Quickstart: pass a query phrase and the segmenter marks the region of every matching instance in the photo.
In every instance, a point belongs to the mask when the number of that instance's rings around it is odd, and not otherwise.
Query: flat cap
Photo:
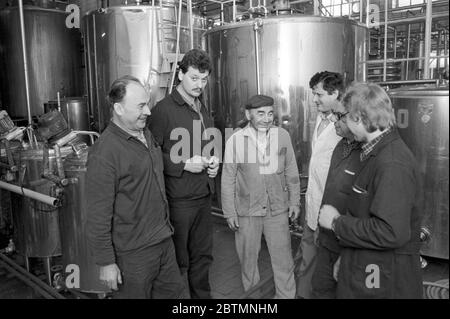
[[[273,98],[265,95],[254,95],[249,99],[245,105],[246,110],[247,109],[252,109],[267,106],[272,106],[274,105],[274,101]]]

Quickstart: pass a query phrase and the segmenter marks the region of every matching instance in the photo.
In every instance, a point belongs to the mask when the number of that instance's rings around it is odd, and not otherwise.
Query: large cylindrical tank
[[[86,197],[85,188],[88,150],[86,149],[77,154],[74,153],[66,158],[64,162],[64,170],[66,175],[71,181],[65,189],[65,199],[63,205],[60,210],[60,215],[62,254],[64,268],[71,264],[79,266],[80,282],[80,290],[85,292],[96,293],[108,292],[110,289],[99,280],[99,267],[95,263],[88,246],[86,229],[87,217]]]
[[[257,93],[258,85],[261,93],[271,96],[275,99],[276,123],[290,132],[300,172],[306,175],[310,156],[310,143],[317,113],[316,109],[312,104],[312,93],[308,82],[316,72],[327,70],[343,74],[347,83],[354,80],[366,80],[366,67],[359,62],[366,61],[368,29],[349,19],[294,15],[292,16],[279,16],[253,20],[223,26],[207,31],[205,35],[209,54],[215,64],[209,84],[210,102],[216,127],[223,131],[227,128],[235,128],[244,117],[244,105],[248,98]]]
[[[171,66],[175,59],[177,31],[178,8],[176,4],[164,3],[164,6],[151,6],[146,5],[134,6],[115,6],[90,12],[83,19],[83,26],[86,40],[85,45],[87,52],[87,67],[88,71],[89,101],[94,120],[99,125],[98,129],[102,131],[108,123],[111,117],[110,110],[106,97],[111,84],[116,79],[124,75],[131,75],[136,77],[150,88],[151,96],[151,106],[164,97],[170,85]],[[190,49],[189,14],[183,9],[181,17],[181,29],[179,43],[179,51],[182,55]],[[201,47],[201,36],[203,29],[204,20],[193,15],[194,27],[193,44],[195,48]]]
[[[449,259],[449,253],[449,121],[449,87],[440,89],[431,88],[399,89],[389,91],[396,114],[400,134],[402,138],[415,155],[423,176],[423,192],[424,200],[423,225],[431,232],[431,239],[422,247],[422,253],[427,256]]]
[[[62,96],[79,96],[83,94],[83,72],[81,60],[81,34],[79,29],[66,27],[66,19],[68,14],[64,11],[52,9],[47,9],[31,6],[24,6],[24,18],[28,63],[29,75],[31,115],[39,115],[44,113],[44,103],[57,98],[57,91]],[[24,70],[20,32],[19,12],[17,7],[10,7],[0,11],[0,71],[0,92],[3,106],[13,118],[27,118]]]
[[[19,253],[27,257],[49,257],[61,255],[61,246],[59,224],[59,208],[54,207],[17,194],[12,194],[13,215],[15,244]],[[21,150],[14,152],[14,158],[19,168],[18,183],[24,187],[43,194],[52,196],[56,196],[56,188],[54,183],[41,177],[44,170],[44,149],[42,143],[35,147],[26,146]],[[56,155],[54,150],[50,149],[48,155],[48,163],[49,171],[56,175],[57,173]],[[65,147],[61,149],[61,157],[64,158],[72,152],[72,147]]]

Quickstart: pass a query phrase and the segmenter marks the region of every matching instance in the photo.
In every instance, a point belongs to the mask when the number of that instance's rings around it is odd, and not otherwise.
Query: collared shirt
[[[144,130],[134,131],[130,130],[119,123],[114,121],[114,119],[113,118],[113,123],[127,133],[136,138],[140,141],[148,148],[148,144],[146,138],[144,134]]]
[[[388,129],[378,136],[369,142],[362,145],[362,150],[360,156],[361,161],[363,161],[367,159],[369,155],[373,150],[378,143],[386,136],[390,134],[393,130],[392,128],[388,128]]]
[[[321,112],[316,120],[316,126],[313,134],[311,158],[310,158],[308,174],[308,188],[305,196],[306,210],[306,224],[314,231],[317,227],[318,216],[321,205],[329,168],[334,148],[342,138],[336,134],[335,125],[328,125],[319,136],[317,133],[323,115]],[[327,116],[331,117],[332,113]]]
[[[200,118],[203,130],[203,137],[207,139],[206,133],[206,129],[201,110],[202,106],[201,102],[198,98],[194,98],[186,94],[184,90],[180,88],[179,84],[176,89],[186,103],[197,113]]]
[[[168,204],[165,196],[162,155],[160,150],[148,129],[143,130],[147,140],[148,148],[135,137],[130,135],[115,124],[111,122],[89,152],[86,177],[87,232],[88,242],[97,265],[107,265],[115,263],[116,255],[158,244],[172,235],[173,229],[169,221]]]

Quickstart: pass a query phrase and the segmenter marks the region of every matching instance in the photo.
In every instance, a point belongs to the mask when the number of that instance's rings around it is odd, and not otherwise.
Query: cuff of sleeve
[[[176,164],[170,163],[169,165],[165,165],[164,172],[167,175],[174,177],[181,177],[183,173],[185,165],[185,163],[180,163]]]

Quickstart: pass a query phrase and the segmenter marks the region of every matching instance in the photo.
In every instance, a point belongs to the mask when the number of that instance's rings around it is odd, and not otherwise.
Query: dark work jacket
[[[419,170],[414,156],[399,136],[395,129],[379,142],[363,163],[363,167],[358,175],[350,192],[347,214],[336,221],[335,232],[342,247],[337,292],[337,298],[422,298],[422,282],[419,251],[420,247],[419,236],[422,213],[421,182]]]
[[[344,148],[349,141],[343,137],[336,146],[333,152],[325,186],[322,202],[322,205],[330,205],[336,208],[341,214],[345,214],[347,210],[348,196],[352,187],[354,180],[358,173],[362,164],[360,160],[360,153],[361,149],[359,144],[355,145],[351,151],[344,157]],[[340,253],[340,246],[336,237],[333,231],[320,227],[318,240],[320,245],[336,253]]]
[[[161,150],[148,129],[144,130],[148,148],[140,141],[111,122],[91,149],[88,156],[86,180],[87,215],[87,226],[88,242],[97,265],[107,265],[115,263],[117,254],[125,253],[157,244],[170,237],[174,233],[169,221],[168,206],[165,194],[162,155]]]
[[[199,199],[208,196],[214,192],[214,179],[208,177],[206,169],[200,173],[192,173],[184,170],[185,161],[195,155],[201,156],[206,144],[208,149],[214,141],[211,137],[205,138],[204,133],[204,129],[213,127],[213,122],[209,116],[203,102],[201,109],[204,125],[201,125],[200,117],[184,99],[175,88],[172,93],[156,104],[152,110],[149,123],[149,127],[156,140],[162,149],[164,162],[164,170],[167,198],[172,201],[177,200],[182,201]],[[215,154],[207,153],[209,154],[202,154],[208,157]],[[176,158],[172,155],[180,155]],[[171,140],[171,133],[174,135]]]

